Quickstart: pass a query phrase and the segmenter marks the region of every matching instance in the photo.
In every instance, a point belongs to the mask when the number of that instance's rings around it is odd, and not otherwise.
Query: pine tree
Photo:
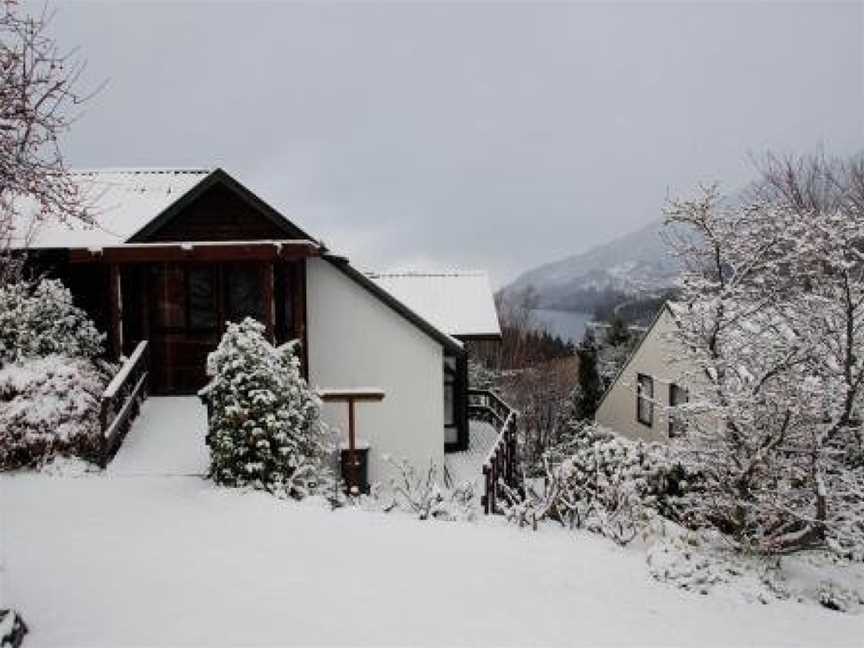
[[[588,330],[576,350],[578,361],[578,394],[576,404],[576,412],[578,417],[584,419],[593,418],[603,391],[597,367],[597,346],[593,331]]]
[[[264,326],[250,317],[238,324],[230,323],[218,347],[208,358],[208,374],[213,379],[200,393],[209,406],[209,431],[207,439],[211,457],[210,474],[217,483],[233,486],[249,485],[270,491],[298,495],[297,488],[314,487],[315,476],[332,447],[319,417],[321,404],[302,376],[294,342],[275,348],[266,340]],[[311,476],[313,484],[309,484],[297,478]]]

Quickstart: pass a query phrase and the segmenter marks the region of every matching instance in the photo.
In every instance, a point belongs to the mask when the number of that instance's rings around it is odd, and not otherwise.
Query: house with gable
[[[34,216],[24,217],[16,225],[14,245],[39,269],[63,280],[76,300],[108,335],[108,352],[113,359],[129,356],[147,342],[149,392],[155,396],[194,395],[206,382],[206,358],[218,343],[227,322],[250,316],[262,321],[273,344],[300,339],[303,371],[310,384],[324,393],[349,399],[363,394],[380,396],[349,410],[338,398],[325,400],[324,419],[344,432],[356,422],[358,441],[369,447],[368,480],[381,482],[388,476],[385,455],[406,459],[419,468],[444,464],[444,453],[464,450],[470,445],[469,396],[465,339],[500,339],[500,330],[487,277],[481,273],[421,274],[366,274],[320,242],[221,169],[118,169],[74,172],[74,179],[97,224],[41,222]]]
[[[680,426],[670,415],[669,408],[687,402],[692,378],[695,372],[686,362],[679,360],[673,362],[671,358],[681,358],[685,355],[674,335],[677,326],[673,304],[666,302],[660,310],[601,399],[594,417],[597,423],[630,439],[658,442],[666,442],[682,433]]]

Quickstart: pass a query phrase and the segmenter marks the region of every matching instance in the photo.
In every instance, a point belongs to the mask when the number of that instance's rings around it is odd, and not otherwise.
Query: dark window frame
[[[675,407],[675,406],[689,401],[689,391],[674,382],[669,384],[669,408]],[[677,430],[673,418],[673,414],[670,410],[668,425],[668,434],[669,438],[675,438],[682,435],[680,423]],[[676,392],[683,394],[683,400],[677,400],[673,397]]]
[[[652,376],[645,374],[637,373],[636,408],[636,416],[637,422],[650,428],[653,427],[654,411],[654,380]],[[642,418],[642,407],[639,406],[645,401],[647,408],[647,420]],[[644,392],[643,382],[647,384],[650,388],[650,395],[645,397]]]

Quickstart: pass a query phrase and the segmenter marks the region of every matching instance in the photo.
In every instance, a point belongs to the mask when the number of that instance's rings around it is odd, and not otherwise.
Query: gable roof
[[[501,339],[501,329],[488,277],[483,271],[419,272],[367,273],[370,279],[443,331],[458,338],[491,339]]]
[[[627,358],[618,371],[599,401],[595,411],[595,415],[618,382],[654,329],[657,325],[664,313],[668,312],[677,326],[678,321],[675,315],[675,310],[678,306],[673,306],[672,302],[666,301],[663,306],[658,310],[653,319]]]
[[[54,221],[38,221],[34,211],[21,210],[21,217],[17,219],[13,241],[16,247],[22,247],[29,242],[30,248],[54,248],[95,247],[121,244],[164,211],[211,173],[209,169],[103,169],[72,171],[71,176],[79,189],[82,200],[96,221],[95,225],[89,226],[79,222],[62,223]]]
[[[80,190],[83,203],[97,223],[91,226],[78,222],[63,223],[37,220],[35,210],[22,210],[22,216],[16,223],[12,246],[40,249],[50,248],[97,247],[122,244],[128,242],[145,242],[147,237],[165,224],[187,205],[216,184],[226,185],[247,204],[284,232],[286,239],[314,239],[221,169],[128,168],[124,169],[101,169],[73,171],[69,173]]]

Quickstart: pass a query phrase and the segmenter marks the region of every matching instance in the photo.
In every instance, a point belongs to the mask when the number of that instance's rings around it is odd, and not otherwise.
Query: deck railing
[[[502,483],[511,488],[516,488],[516,446],[517,412],[506,403],[496,394],[489,390],[468,390],[468,405],[469,417],[486,421],[494,425],[499,433],[484,462],[482,469],[484,480],[481,502],[485,514],[501,512],[498,506],[499,499],[502,495]]]
[[[97,459],[103,468],[108,464],[120,446],[133,421],[140,411],[140,405],[147,396],[149,373],[149,343],[145,340],[139,343],[103,392],[100,405],[101,445]]]

